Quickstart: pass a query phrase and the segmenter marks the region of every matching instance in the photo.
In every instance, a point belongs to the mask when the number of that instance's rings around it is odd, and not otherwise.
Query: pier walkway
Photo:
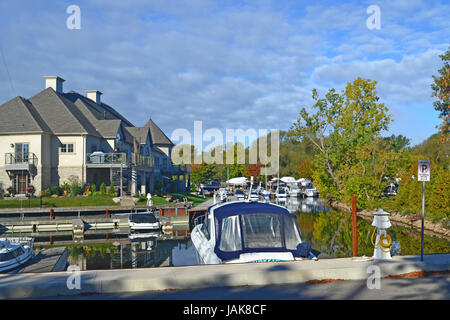
[[[67,283],[76,275],[70,272],[54,272],[34,274],[0,274],[0,299],[38,298],[77,295],[148,292],[166,290],[185,290],[228,287],[282,285],[288,285],[327,282],[338,280],[367,280],[374,272],[374,265],[381,278],[413,273],[436,272],[443,272],[448,273],[450,269],[450,254],[433,254],[424,256],[424,262],[420,262],[420,256],[395,256],[392,260],[384,261],[367,261],[363,259],[342,258],[336,259],[325,259],[317,261],[308,260],[288,262],[276,262],[212,265],[202,265],[175,267],[81,271],[79,275],[80,289],[69,289]]]

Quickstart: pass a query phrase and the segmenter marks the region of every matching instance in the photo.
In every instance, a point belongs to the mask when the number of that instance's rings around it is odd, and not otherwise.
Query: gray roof
[[[134,137],[136,137],[138,143],[141,144],[146,144],[147,138],[149,134],[149,130],[151,130],[147,127],[125,127],[125,131],[126,130]]]
[[[50,133],[51,131],[42,119],[31,106],[32,105],[23,98],[19,96],[7,102],[0,106],[0,133],[5,133],[9,134],[14,133]]]
[[[93,125],[79,109],[72,102],[56,92],[51,88],[49,87],[29,99],[35,108],[36,111],[45,122],[54,134],[88,134],[96,136],[100,136]]]
[[[90,99],[74,91],[66,93],[57,93],[52,87],[43,90],[29,99],[25,99],[20,96],[0,105],[0,134],[45,133],[58,135],[71,134],[84,134],[106,138],[115,138],[117,133],[121,132],[125,142],[132,144],[134,136],[139,144],[145,144],[149,135],[152,146],[173,146],[173,144],[160,128],[150,119],[144,127],[136,127],[119,113],[107,104],[102,103],[98,104]]]
[[[151,128],[150,129],[151,137],[153,145],[168,145],[172,146],[174,145],[172,142],[164,133],[153,121],[151,117],[145,125],[145,127]]]

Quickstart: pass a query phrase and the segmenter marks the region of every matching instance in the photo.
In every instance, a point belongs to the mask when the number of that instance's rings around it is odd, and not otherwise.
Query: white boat
[[[294,185],[289,188],[289,196],[294,197],[300,197],[302,193],[300,188],[298,186]]]
[[[129,226],[131,230],[157,230],[161,228],[161,226],[160,221],[156,218],[154,214],[150,212],[146,212],[144,213],[131,213],[129,216],[128,220]]]
[[[287,261],[300,260],[304,257],[315,259],[318,252],[310,248],[309,244],[302,242],[296,216],[292,214],[284,207],[270,203],[254,201],[234,201],[212,206],[208,209],[208,213],[202,217],[202,221],[198,221],[191,234],[191,239],[196,251],[197,259],[200,264],[215,264],[272,261]]]
[[[34,242],[34,238],[24,237],[16,237],[14,238],[0,238],[0,272],[8,271],[19,267],[26,263],[34,254],[33,246]]]
[[[253,200],[257,200],[259,199],[259,195],[258,190],[254,189],[251,189],[249,192],[249,198]]]
[[[316,188],[309,188],[304,190],[304,194],[308,197],[316,197],[318,196],[318,192],[317,192]]]
[[[285,188],[281,187],[277,189],[276,196],[278,198],[285,198],[287,197],[287,193]]]
[[[267,190],[263,190],[261,194],[262,198],[265,199],[270,199],[270,191]]]
[[[243,190],[236,190],[235,195],[236,196],[238,200],[244,200],[245,198],[245,194]]]

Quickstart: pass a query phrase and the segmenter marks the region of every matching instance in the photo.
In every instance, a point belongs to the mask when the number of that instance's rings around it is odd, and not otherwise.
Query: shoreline
[[[430,221],[425,218],[424,225],[424,232],[425,234],[448,240],[450,240],[450,229],[446,228],[440,223]],[[389,212],[390,214],[389,218],[393,225],[394,224],[412,228],[421,231],[421,214],[418,219],[411,219],[411,216],[403,215],[397,212]],[[353,209],[344,203],[337,201],[328,200],[327,204],[332,208],[344,211],[351,214]],[[357,216],[369,220],[373,221],[373,213],[378,209],[366,209],[364,210],[357,210]]]

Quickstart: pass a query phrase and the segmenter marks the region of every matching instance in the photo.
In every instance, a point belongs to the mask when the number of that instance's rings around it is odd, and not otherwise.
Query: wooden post
[[[53,218],[53,208],[51,208],[50,211],[50,220],[54,219]]]
[[[109,211],[107,207],[106,210],[106,218],[109,218]]]
[[[358,256],[357,247],[357,217],[356,210],[357,212],[356,202],[356,198],[354,195],[352,198],[352,255],[353,257],[357,257]]]

